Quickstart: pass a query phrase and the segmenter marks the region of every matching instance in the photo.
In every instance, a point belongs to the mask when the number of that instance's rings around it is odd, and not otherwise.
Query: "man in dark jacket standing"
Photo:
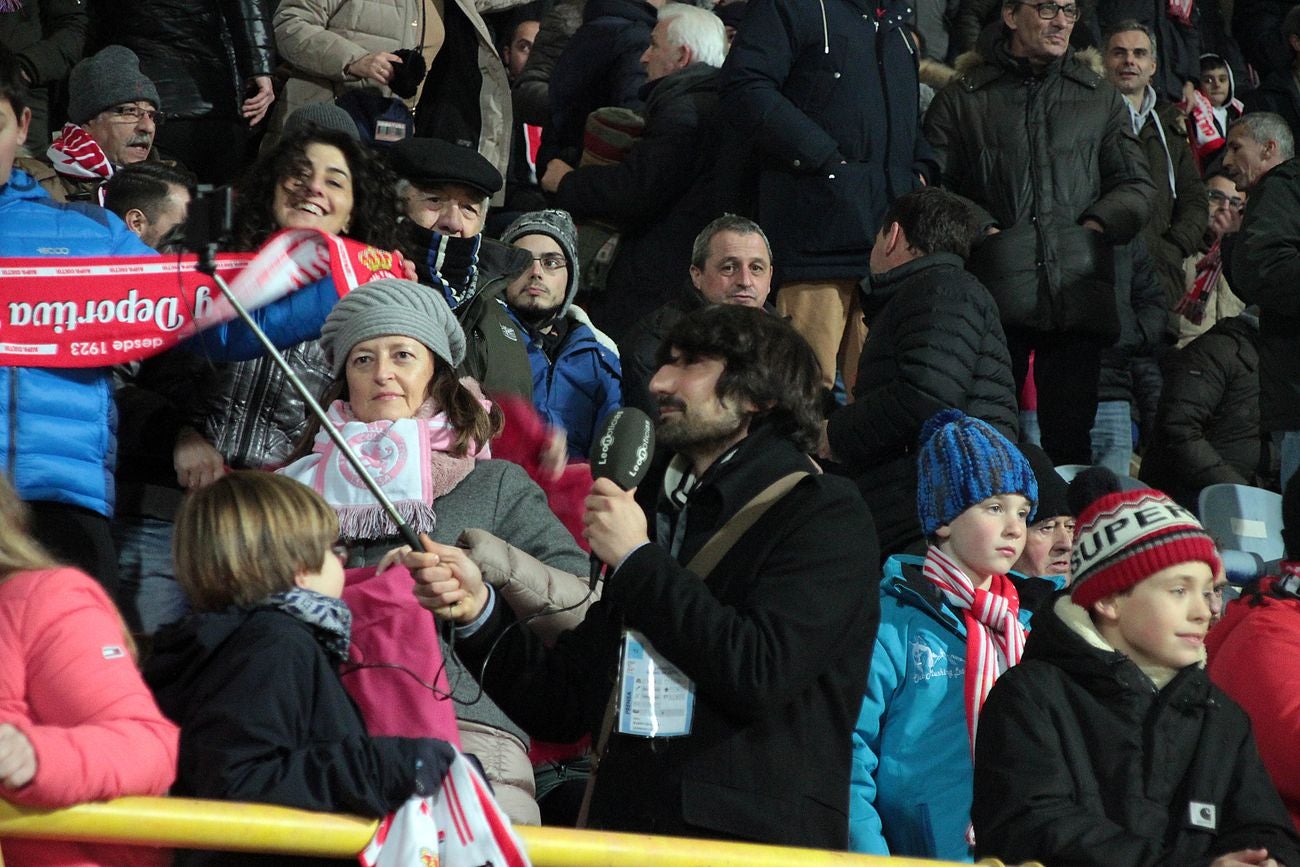
[[[907,193],[890,207],[871,254],[871,275],[863,284],[870,334],[864,348],[852,403],[836,412],[828,421],[827,436],[831,452],[855,477],[875,519],[884,557],[924,541],[915,506],[918,438],[924,422],[940,409],[955,408],[987,422],[1014,441],[1017,435],[1016,401],[1008,351],[996,305],[986,288],[962,267],[978,229],[968,206],[959,198],[935,187]]]
[[[665,459],[634,492],[624,492],[609,479],[597,480],[587,501],[585,537],[612,573],[582,623],[547,649],[530,630],[506,629],[513,618],[460,548],[426,545],[431,552],[406,555],[423,605],[458,624],[456,652],[477,673],[494,645],[483,685],[514,720],[539,737],[567,742],[611,724],[597,743],[588,825],[595,828],[840,849],[847,847],[851,742],[878,618],[878,554],[870,514],[846,480],[817,473],[806,454],[816,444],[819,416],[818,371],[810,349],[786,322],[753,308],[716,304],[681,319],[669,334],[652,387],[661,407],[658,431]],[[656,685],[671,670],[672,686],[646,691],[647,655],[654,659]],[[771,504],[747,521],[737,513],[766,499]],[[614,683],[624,699],[616,713],[606,714]]]
[[[1149,216],[1153,187],[1122,96],[1074,57],[1068,40],[1080,13],[1075,3],[1005,1],[1001,14],[1006,31],[980,65],[958,77],[936,96],[926,117],[926,133],[943,168],[942,185],[978,204],[979,221],[989,235],[973,251],[970,267],[998,301],[1018,387],[1027,376],[1029,352],[1034,351],[1042,445],[1056,463],[1090,463],[1090,431],[1096,411],[1100,350],[1119,336],[1113,284],[1112,246],[1134,238]]]
[[[582,152],[584,130],[588,115],[597,108],[611,105],[640,111],[644,100],[640,90],[646,79],[640,61],[656,22],[656,10],[667,0],[593,0],[583,7],[582,24],[570,39],[556,62],[549,79],[550,118],[544,129],[537,164],[543,165],[557,158],[576,165]]]
[[[666,300],[679,283],[677,263],[686,263],[694,236],[715,214],[711,171],[718,147],[714,118],[717,101],[717,75],[726,53],[725,33],[721,20],[709,10],[673,2],[662,8],[648,47],[640,59],[647,75],[644,131],[624,160],[610,165],[573,166],[557,158],[550,161],[540,182],[545,191],[555,193],[555,202],[580,222],[593,219],[613,223],[621,233],[604,292],[595,295],[587,306],[594,322],[616,339]]]
[[[1287,486],[1300,465],[1300,294],[1295,290],[1300,283],[1300,165],[1294,158],[1294,141],[1284,119],[1267,111],[1246,114],[1230,128],[1224,164],[1238,186],[1250,193],[1241,231],[1228,254],[1233,289],[1243,301],[1260,307],[1260,423],[1263,431],[1271,434],[1281,453],[1281,486]]]
[[[889,203],[933,177],[935,170],[930,150],[919,132],[918,69],[915,44],[910,33],[911,5],[903,0],[826,0],[817,4],[796,0],[752,0],[724,66],[720,84],[720,106],[735,133],[753,144],[758,164],[755,213],[750,213],[767,231],[780,269],[776,307],[814,347],[825,387],[833,386],[838,361],[850,389],[865,335],[857,294],[857,281],[868,272],[871,245]]]

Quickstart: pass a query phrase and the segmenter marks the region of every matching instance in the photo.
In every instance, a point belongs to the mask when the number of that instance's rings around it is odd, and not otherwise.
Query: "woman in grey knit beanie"
[[[465,353],[465,335],[440,292],[409,280],[383,279],[364,284],[340,299],[323,325],[320,342],[335,380],[324,396],[329,420],[355,448],[405,521],[440,544],[456,544],[465,530],[485,530],[567,575],[570,585],[539,589],[533,607],[515,610],[520,619],[545,608],[562,609],[585,597],[586,555],[551,511],[544,493],[517,464],[487,459],[490,440],[501,430],[501,415],[456,374]],[[411,595],[409,577],[395,584],[390,570],[345,587],[343,598],[353,612],[355,657],[394,667],[370,668],[347,683],[371,731],[391,735],[445,737],[481,759],[499,802],[513,821],[536,825],[540,820],[525,733],[482,693]],[[323,433],[316,430],[310,453],[280,471],[316,489],[338,513],[341,535],[348,544],[350,567],[372,566],[402,543],[396,528]],[[415,672],[453,702],[439,701],[406,672]]]

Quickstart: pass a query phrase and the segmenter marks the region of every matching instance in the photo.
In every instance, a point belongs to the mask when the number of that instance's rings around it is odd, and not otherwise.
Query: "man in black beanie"
[[[1056,591],[1068,585],[1070,577],[1070,559],[1076,520],[1067,500],[1068,483],[1057,473],[1049,456],[1037,445],[1024,442],[1016,444],[1032,468],[1038,484],[1039,497],[1036,520],[1029,525],[1023,552],[1014,565],[1011,577],[1021,599],[1021,607],[1034,611],[1042,601]]]

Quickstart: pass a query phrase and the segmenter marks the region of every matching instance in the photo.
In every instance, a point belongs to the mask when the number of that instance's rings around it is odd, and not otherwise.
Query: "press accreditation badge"
[[[621,652],[617,730],[621,734],[645,737],[675,737],[690,734],[694,705],[694,684],[684,673],[656,651],[643,635],[633,630],[624,630]]]

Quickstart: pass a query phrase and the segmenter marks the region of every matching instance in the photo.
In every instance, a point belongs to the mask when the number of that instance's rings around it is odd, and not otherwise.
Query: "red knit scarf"
[[[935,547],[929,547],[923,567],[924,576],[946,594],[949,602],[962,609],[967,635],[964,693],[969,740],[973,754],[980,710],[999,675],[1021,660],[1026,635],[1018,620],[1019,603],[1017,591],[1009,578],[1004,575],[994,575],[987,590],[975,588],[970,579],[954,560]]]

